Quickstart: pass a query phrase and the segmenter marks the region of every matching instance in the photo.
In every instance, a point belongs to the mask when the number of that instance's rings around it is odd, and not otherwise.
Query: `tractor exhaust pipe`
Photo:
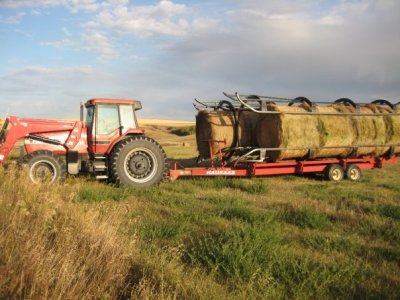
[[[80,121],[83,122],[84,120],[84,103],[82,102],[80,102]]]

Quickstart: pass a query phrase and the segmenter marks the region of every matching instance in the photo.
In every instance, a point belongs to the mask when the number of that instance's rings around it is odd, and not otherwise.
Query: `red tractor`
[[[168,166],[164,150],[156,141],[144,135],[144,130],[138,128],[135,111],[141,109],[141,102],[132,100],[112,99],[92,99],[81,105],[81,116],[80,121],[69,121],[30,119],[8,116],[0,132],[0,165],[4,163],[17,141],[23,140],[24,146],[24,159],[29,167],[29,177],[35,183],[46,181],[51,183],[61,181],[65,178],[66,174],[92,173],[99,179],[106,179],[118,185],[144,187],[158,184],[168,173]],[[84,109],[86,109],[86,116],[84,121]]]

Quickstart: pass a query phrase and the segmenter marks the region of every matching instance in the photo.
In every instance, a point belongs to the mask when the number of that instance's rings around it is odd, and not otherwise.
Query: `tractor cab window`
[[[97,129],[96,134],[102,135],[106,135],[110,134],[114,131],[120,127],[119,118],[118,106],[116,105],[98,105],[97,116]]]
[[[124,129],[128,130],[127,129],[137,128],[136,123],[134,112],[134,109],[132,105],[120,105],[120,109],[121,125]]]
[[[86,112],[86,116],[85,121],[86,127],[91,128],[92,124],[93,124],[94,112],[94,106],[89,106],[88,108],[87,106]]]

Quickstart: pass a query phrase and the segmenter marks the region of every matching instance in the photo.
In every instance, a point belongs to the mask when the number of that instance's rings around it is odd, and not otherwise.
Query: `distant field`
[[[159,187],[144,189],[129,189],[119,188],[85,177],[69,178],[65,184],[56,186],[33,186],[27,182],[23,172],[0,169],[0,298],[46,298],[150,299],[400,299],[400,190],[398,176],[400,169],[399,164],[375,170],[366,171],[363,182],[356,183],[345,181],[338,183],[327,182],[314,177],[281,176],[245,179],[213,178],[209,179],[193,178],[162,183]],[[196,156],[195,135],[180,137],[171,133],[171,127],[178,126],[162,123],[142,123],[147,133],[162,144],[171,158],[188,158]]]
[[[194,120],[193,122],[189,121],[183,121],[169,120],[149,119],[145,119],[139,118],[138,121],[139,125],[157,125],[174,127],[185,126],[193,125],[195,124]]]

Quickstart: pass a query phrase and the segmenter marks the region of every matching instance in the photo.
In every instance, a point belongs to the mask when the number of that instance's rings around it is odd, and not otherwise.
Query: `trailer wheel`
[[[332,181],[337,181],[335,182],[341,181],[344,177],[344,171],[342,167],[340,165],[336,164],[333,164],[326,167],[324,173],[326,179]]]
[[[66,175],[66,164],[64,160],[59,156],[49,151],[36,151],[26,156],[25,160],[29,166],[29,177],[32,182],[36,184],[43,183],[54,183],[61,182],[65,179]]]
[[[362,172],[360,168],[356,165],[352,164],[353,165],[349,165],[346,171],[346,178],[352,181],[360,181],[362,178]]]
[[[110,170],[111,180],[118,185],[122,186],[141,187],[147,187],[157,185],[167,176],[168,168],[165,152],[159,144],[151,138],[143,136],[138,136],[134,137],[130,137],[125,139],[115,146],[110,158]]]

